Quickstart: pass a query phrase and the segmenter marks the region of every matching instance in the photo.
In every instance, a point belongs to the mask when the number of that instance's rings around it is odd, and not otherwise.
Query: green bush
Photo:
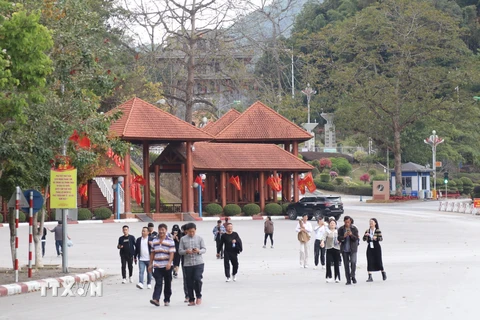
[[[336,171],[342,176],[347,176],[351,173],[352,169],[352,165],[349,163],[347,159],[340,157],[338,158],[331,158],[332,164],[332,170]]]
[[[320,174],[320,181],[323,182],[328,183],[330,180],[330,175],[328,174]]]
[[[317,160],[312,160],[310,164],[316,168],[319,169],[320,167],[320,162]]]
[[[290,203],[289,202],[285,202],[287,203],[284,203],[280,206],[282,206],[282,213],[285,214],[286,214],[287,208]]]
[[[3,223],[3,216],[0,212],[0,222]]]
[[[205,206],[204,210],[210,215],[214,216],[215,215],[220,215],[223,211],[222,207],[218,204],[216,203],[211,203],[206,206]]]
[[[462,194],[464,190],[463,189],[463,181],[460,179],[454,179],[454,181],[456,185],[458,191]]]
[[[371,176],[375,176],[377,173],[378,172],[374,169],[369,169],[371,170],[368,170],[369,175]]]
[[[320,173],[319,169],[315,167],[312,171],[312,174],[314,178],[320,175]]]
[[[88,220],[92,219],[92,214],[90,210],[86,208],[80,208],[78,211],[78,220]]]
[[[473,190],[473,183],[471,179],[467,177],[463,177],[459,180],[461,180],[463,184],[463,193],[466,194],[470,194]]]
[[[260,213],[260,206],[254,203],[250,203],[250,204],[245,205],[242,210],[245,215],[250,216],[256,215]]]
[[[112,212],[109,208],[103,207],[101,207],[96,209],[95,208],[94,213],[95,219],[100,220],[104,220],[108,219],[112,216]]]
[[[339,177],[335,179],[334,182],[338,185],[342,185],[344,181],[344,179]]]
[[[25,213],[24,212],[20,210],[19,213],[19,222],[25,222],[27,217]],[[14,212],[9,212],[7,215],[7,222],[11,221],[10,220],[10,214],[13,214],[15,220],[15,212],[13,211]]]
[[[370,196],[372,195],[372,187],[369,185],[360,185],[356,186],[352,185],[350,186],[341,186],[335,187],[334,191],[339,192],[341,192],[349,195]]]
[[[223,209],[224,215],[227,216],[234,216],[240,214],[242,210],[241,209],[237,204],[227,204]]]
[[[473,198],[480,198],[480,186],[476,186],[473,188],[472,197]]]
[[[282,215],[283,213],[282,206],[276,203],[270,203],[266,205],[264,210],[265,214],[270,215]]]
[[[316,188],[324,190],[333,191],[335,190],[335,188],[332,184],[328,182],[328,183],[323,182],[318,179],[314,179],[314,182],[316,186]]]

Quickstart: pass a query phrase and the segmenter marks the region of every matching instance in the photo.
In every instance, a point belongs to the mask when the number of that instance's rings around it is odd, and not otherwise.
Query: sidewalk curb
[[[69,282],[75,281],[77,283],[82,283],[95,281],[105,277],[107,275],[103,269],[95,269],[95,270],[81,274],[77,274],[73,276],[68,276],[57,278],[49,278],[33,281],[4,285],[0,285],[0,297],[8,296],[32,292],[41,290],[42,284],[46,284],[49,288],[51,284],[55,284],[55,286],[60,286],[64,282],[68,281]]]

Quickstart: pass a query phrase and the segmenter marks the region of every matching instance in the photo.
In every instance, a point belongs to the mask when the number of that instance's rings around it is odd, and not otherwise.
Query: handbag
[[[300,230],[302,231],[298,232],[298,236],[297,236],[299,241],[303,243],[305,243],[309,241],[310,240],[310,236],[306,231]]]
[[[68,247],[72,247],[73,245],[73,241],[69,239],[67,241],[67,245]]]

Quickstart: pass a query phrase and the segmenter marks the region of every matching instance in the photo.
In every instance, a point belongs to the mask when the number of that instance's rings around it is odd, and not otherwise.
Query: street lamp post
[[[433,198],[436,199],[436,149],[437,145],[438,145],[444,142],[444,139],[439,138],[436,134],[436,133],[435,129],[434,131],[433,129],[432,134],[429,138],[425,139],[424,140],[425,143],[430,145],[432,148],[432,161],[433,175],[434,181]]]
[[[310,104],[311,96],[317,93],[316,91],[311,88],[309,83],[308,83],[306,88],[303,91],[302,89],[302,93],[306,95],[307,99],[307,105],[308,115],[308,119],[307,123],[310,123]]]

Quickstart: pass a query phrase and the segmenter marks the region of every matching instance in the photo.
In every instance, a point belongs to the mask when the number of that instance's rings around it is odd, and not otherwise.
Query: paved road
[[[122,229],[120,224],[78,225],[70,226],[70,233],[76,245],[71,249],[70,266],[87,267],[101,267],[113,275],[104,281],[104,296],[100,298],[81,298],[41,297],[39,292],[0,299],[0,319],[129,319],[157,316],[208,319],[318,319],[326,316],[337,319],[425,319],[470,318],[476,314],[480,279],[480,254],[478,230],[480,226],[480,216],[452,213],[438,212],[438,202],[415,202],[389,205],[367,204],[351,198],[346,201],[346,213],[352,216],[361,233],[367,228],[369,217],[377,217],[384,236],[383,249],[388,281],[382,282],[380,274],[374,274],[374,283],[366,283],[365,243],[360,248],[357,276],[359,284],[352,286],[325,283],[323,270],[299,269],[296,236],[294,232],[295,221],[275,221],[275,249],[262,249],[263,226],[261,221],[244,221],[235,223],[235,228],[243,238],[245,250],[240,256],[240,269],[237,282],[225,283],[222,262],[214,259],[214,243],[211,235],[212,223],[198,222],[198,232],[207,242],[206,268],[204,276],[204,305],[197,307],[188,307],[184,304],[181,280],[174,280],[171,306],[157,308],[150,305],[151,290],[137,290],[134,284],[121,284],[119,256],[115,246]],[[0,232],[0,241],[4,244],[0,249],[0,266],[9,266],[8,228],[2,228]],[[53,236],[48,234],[47,261],[61,263],[54,255]],[[27,229],[22,228],[20,250],[26,254]],[[142,223],[131,223],[131,229],[134,236],[139,236]]]

